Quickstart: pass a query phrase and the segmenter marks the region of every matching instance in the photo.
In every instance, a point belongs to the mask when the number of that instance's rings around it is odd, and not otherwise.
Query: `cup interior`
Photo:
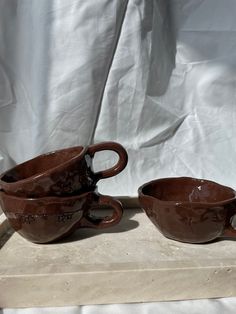
[[[230,188],[216,183],[211,181],[191,178],[185,177],[180,178],[169,178],[153,181],[143,187],[142,192],[143,194],[151,196],[161,201],[181,202],[198,203],[215,203],[225,201],[230,199],[235,198],[235,194],[234,190]]]
[[[23,163],[11,169],[3,174],[1,180],[7,183],[17,182],[17,181],[26,179],[30,177],[33,177],[46,172],[57,167],[66,162],[81,154],[84,148],[82,147],[74,147],[60,150],[41,155]]]

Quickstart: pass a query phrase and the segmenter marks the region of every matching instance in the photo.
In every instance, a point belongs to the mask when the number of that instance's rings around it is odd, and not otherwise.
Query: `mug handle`
[[[96,144],[95,144],[88,147],[87,153],[92,157],[94,157],[95,153],[101,151],[106,150],[110,150],[115,152],[119,155],[119,159],[117,163],[112,167],[108,169],[104,170],[94,173],[95,177],[97,181],[101,179],[111,177],[116,175],[122,171],[126,166],[128,161],[128,156],[126,150],[120,144],[113,142],[104,142]]]
[[[121,202],[120,202],[109,196],[102,195],[98,195],[99,199],[98,200],[98,204],[96,201],[96,206],[92,207],[90,210],[94,209],[99,208],[99,205],[108,205],[109,207],[113,207],[114,210],[112,215],[110,216],[103,217],[99,217],[92,215],[91,215],[90,211],[80,220],[78,228],[79,227],[84,227],[88,228],[101,229],[105,228],[110,227],[119,223],[123,215],[123,208]]]
[[[231,219],[236,215],[236,207],[229,209],[229,215],[228,213],[227,221],[225,227],[225,228],[222,235],[220,236],[223,237],[231,237],[236,238],[236,229],[233,228],[231,223]],[[236,206],[236,202],[234,205]]]

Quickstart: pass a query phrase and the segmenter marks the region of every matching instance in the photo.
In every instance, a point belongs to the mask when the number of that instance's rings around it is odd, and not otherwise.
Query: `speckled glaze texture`
[[[3,173],[0,177],[0,189],[11,195],[27,197],[40,197],[56,195],[61,196],[82,193],[94,189],[98,180],[116,175],[124,169],[127,163],[128,158],[125,150],[120,144],[113,142],[105,142],[85,147],[80,146],[59,150],[42,155],[18,165],[15,167]],[[116,165],[109,169],[95,173],[94,173],[92,165],[93,157],[97,151],[110,150],[115,152],[119,155],[119,159]]]
[[[84,227],[102,229],[118,224],[122,217],[123,212],[123,208],[120,202],[109,196],[100,195],[96,192],[88,192],[80,195],[67,197],[46,197],[34,199],[12,196],[0,191],[0,204],[13,229],[29,241],[37,243],[48,243],[62,238],[74,232],[76,229]],[[95,216],[92,216],[90,212],[100,208],[102,204],[113,208],[112,216],[100,218]]]
[[[231,219],[236,213],[236,195],[234,190],[228,187],[220,185],[215,182],[187,177],[180,177],[178,178],[167,178],[155,180],[147,183],[139,188],[139,200],[142,207],[150,219],[163,235],[171,239],[183,242],[196,243],[203,243],[211,241],[221,237],[229,237],[236,238],[236,231],[231,225]]]

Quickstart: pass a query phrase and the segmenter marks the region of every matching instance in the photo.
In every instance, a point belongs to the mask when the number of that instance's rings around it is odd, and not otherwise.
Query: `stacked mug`
[[[86,227],[93,228],[105,228],[117,224],[122,219],[123,209],[121,203],[110,196],[106,196],[102,195],[97,192],[97,182],[102,179],[114,176],[121,172],[127,165],[128,158],[127,153],[123,147],[119,144],[114,142],[104,142],[84,147],[80,146],[63,149],[43,154],[16,166],[0,175],[0,204],[12,227],[21,235],[32,242],[39,243],[48,243],[62,238],[72,233],[78,228]],[[118,154],[119,160],[112,168],[97,172],[93,172],[93,160],[95,153],[103,150],[111,150]],[[111,216],[102,218],[94,216],[90,213],[95,209],[100,208],[105,205],[113,208],[113,212]]]

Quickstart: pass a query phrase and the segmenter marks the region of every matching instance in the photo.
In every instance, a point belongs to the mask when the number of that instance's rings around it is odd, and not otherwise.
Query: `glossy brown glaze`
[[[236,231],[231,225],[231,218],[236,212],[236,195],[234,190],[228,187],[220,185],[212,181],[197,179],[186,177],[178,178],[167,178],[155,180],[147,183],[139,188],[139,200],[142,207],[155,226],[160,230],[162,234],[168,238],[183,242],[196,243],[201,243],[208,242],[220,237],[232,237],[236,238]]]
[[[48,197],[32,199],[12,196],[0,191],[0,203],[2,208],[12,227],[22,236],[32,242],[39,243],[48,243],[62,238],[79,228],[96,228],[100,229],[109,227],[119,223],[122,217],[123,211],[121,203],[109,196],[104,196],[94,192],[88,192],[77,196],[63,197]],[[98,209],[102,205],[107,205],[114,209],[113,214],[109,217],[105,217],[101,218],[91,215],[90,211]]]
[[[128,158],[125,150],[120,144],[112,142],[102,142],[104,143],[95,144],[85,148],[81,146],[64,149],[59,150],[38,156],[35,158],[18,165],[15,167],[3,173],[0,177],[0,189],[9,194],[17,196],[30,197],[39,197],[56,195],[63,196],[81,193],[94,189],[98,180],[116,175],[124,169],[127,163]],[[119,155],[119,159],[116,165],[109,169],[95,173],[93,172],[92,161],[95,153],[104,150],[110,150],[115,152]]]

